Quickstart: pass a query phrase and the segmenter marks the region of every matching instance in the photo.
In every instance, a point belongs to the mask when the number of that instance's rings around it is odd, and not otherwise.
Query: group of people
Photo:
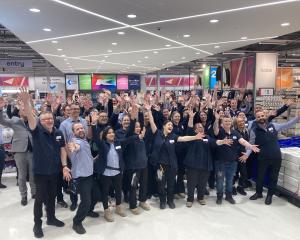
[[[186,206],[192,208],[195,192],[198,203],[205,206],[205,195],[209,193],[207,188],[216,189],[217,195],[216,204],[222,204],[223,198],[231,204],[236,204],[233,195],[238,194],[247,195],[245,189],[250,186],[253,172],[252,161],[257,160],[256,192],[249,200],[255,200],[263,197],[263,182],[266,170],[270,168],[269,185],[265,204],[270,205],[275,192],[281,161],[281,154],[277,139],[278,131],[289,128],[300,120],[299,116],[285,123],[274,123],[273,119],[288,109],[292,102],[288,102],[276,111],[266,111],[259,105],[253,106],[252,93],[240,94],[239,98],[222,96],[216,89],[211,94],[205,93],[201,97],[192,90],[177,95],[173,92],[146,92],[143,96],[123,93],[113,94],[107,89],[100,94],[96,105],[89,98],[76,93],[63,104],[61,97],[47,98],[39,109],[34,108],[34,101],[26,89],[21,87],[17,107],[12,107],[4,98],[0,98],[0,124],[13,129],[12,150],[18,171],[18,181],[22,206],[27,205],[27,178],[29,177],[31,196],[34,200],[34,237],[39,238],[43,237],[42,222],[42,208],[46,204],[47,224],[62,228],[65,224],[55,217],[55,202],[62,207],[68,207],[63,193],[67,192],[70,196],[71,203],[70,207],[71,211],[78,209],[73,219],[73,228],[76,233],[83,235],[86,231],[81,222],[87,217],[100,217],[94,210],[96,203],[102,202],[104,210],[104,218],[109,222],[114,221],[113,213],[109,206],[111,197],[115,199],[115,213],[123,217],[127,216],[121,201],[128,202],[130,211],[137,216],[142,210],[150,211],[147,201],[152,196],[159,197],[159,209],[175,208],[174,199],[187,197]],[[78,194],[81,200],[78,206]]]

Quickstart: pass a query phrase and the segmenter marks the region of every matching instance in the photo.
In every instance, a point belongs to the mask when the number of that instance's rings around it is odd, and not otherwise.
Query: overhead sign
[[[92,88],[91,79],[91,75],[87,74],[83,75],[79,75],[79,89],[82,90],[91,90]]]
[[[196,80],[196,78],[195,76],[181,75],[170,76],[164,75],[165,76],[160,76],[160,86],[170,86],[174,87],[179,86],[193,86]]]
[[[32,60],[0,60],[0,67],[9,68],[28,68],[32,67]]]
[[[92,81],[92,90],[101,90],[105,89],[113,91],[116,90],[116,75],[107,75],[97,74],[93,74]]]
[[[141,86],[141,79],[140,75],[129,75],[128,78],[129,90],[140,90]]]
[[[48,77],[44,76],[46,77],[29,77],[29,88],[30,90],[34,90],[38,89],[39,92],[45,92],[60,93],[64,92],[65,88],[64,79],[63,77]]]
[[[155,87],[157,84],[157,79],[155,75],[149,75],[145,77],[145,81],[146,87]]]
[[[117,89],[120,90],[128,90],[128,75],[118,75],[117,78]]]
[[[9,77],[0,77],[0,86],[13,87],[28,87],[29,84],[28,77],[19,76],[17,77],[11,77],[7,76]]]
[[[276,76],[277,62],[278,54],[276,53],[256,53],[256,58],[255,85],[256,89],[263,88],[275,88]]]
[[[214,89],[215,86],[217,82],[217,76],[216,78],[217,72],[217,67],[215,67],[211,66],[210,71],[210,89]]]
[[[65,78],[66,90],[78,90],[78,75],[65,75]]]

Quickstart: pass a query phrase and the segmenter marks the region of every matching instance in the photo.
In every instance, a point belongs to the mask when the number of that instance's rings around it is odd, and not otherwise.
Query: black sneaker
[[[75,224],[73,223],[72,229],[78,234],[85,234],[86,232],[86,231],[81,223],[77,224]]]
[[[77,207],[77,204],[73,203],[72,203],[70,207],[71,212],[72,211],[75,211]]]
[[[225,200],[232,204],[235,204],[236,203],[232,196],[232,194],[226,194]]]
[[[58,201],[57,203],[60,207],[64,208],[68,208],[68,204],[63,200],[62,201]]]
[[[244,196],[248,195],[247,194],[244,189],[243,187],[239,187],[238,185],[237,190],[237,192],[242,195]]]
[[[169,201],[171,202],[167,202],[168,205],[170,209],[174,209],[175,207],[175,205],[173,201]]]
[[[237,195],[237,190],[235,186],[233,186],[232,193],[232,195],[235,195],[233,196]]]
[[[35,238],[40,238],[44,237],[44,236],[41,226],[35,224],[33,230]]]
[[[61,221],[56,218],[51,219],[47,220],[47,225],[49,225],[59,227],[63,227],[65,225],[64,222]]]
[[[221,205],[222,204],[223,196],[217,196],[216,204]]]
[[[93,212],[95,211],[91,211],[89,212],[88,212],[87,216],[93,218],[98,218],[99,217],[99,213]]]
[[[21,204],[22,206],[26,206],[28,202],[27,199],[27,197],[23,197],[21,200]]]
[[[267,205],[271,205],[272,203],[272,196],[271,195],[267,195],[266,199],[265,200],[265,204]]]
[[[166,203],[164,202],[160,202],[160,209],[165,209],[166,207]]]
[[[256,200],[260,198],[263,198],[263,195],[261,194],[256,193],[250,197],[250,200]]]
[[[5,189],[3,188],[7,188],[7,186],[1,183],[0,184],[0,188]]]

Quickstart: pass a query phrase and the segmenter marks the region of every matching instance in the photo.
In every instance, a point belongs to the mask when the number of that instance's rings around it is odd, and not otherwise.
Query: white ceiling
[[[155,2],[147,0],[64,0],[0,0],[0,23],[5,26],[63,72],[121,72],[140,73],[149,72],[181,63],[193,60],[253,43],[269,38],[300,30],[300,0],[291,1],[253,0],[242,1],[232,0],[184,0],[162,0]],[[38,13],[33,13],[28,10],[33,7],[42,10]],[[127,18],[127,14],[137,14],[136,19]],[[291,26],[281,27],[282,22],[289,22]],[[213,24],[208,21],[212,19],[219,19],[218,23]],[[41,29],[46,28],[51,28],[52,32],[46,32]],[[126,35],[118,35],[118,31],[123,31]],[[190,34],[190,38],[184,38],[183,34]],[[247,36],[248,40],[240,40],[242,36]],[[83,33],[88,34],[77,36],[69,36]],[[51,40],[58,40],[57,44],[52,43]],[[114,47],[113,42],[119,44]],[[63,51],[57,51],[59,47]],[[166,47],[167,43],[171,47]]]

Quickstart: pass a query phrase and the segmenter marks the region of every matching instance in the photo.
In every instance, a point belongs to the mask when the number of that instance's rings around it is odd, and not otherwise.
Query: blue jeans
[[[233,162],[215,162],[216,183],[217,194],[219,195],[223,195],[224,181],[224,177],[226,180],[226,193],[232,194],[233,183],[233,179],[235,175],[237,167],[237,162],[235,161],[231,161]]]

